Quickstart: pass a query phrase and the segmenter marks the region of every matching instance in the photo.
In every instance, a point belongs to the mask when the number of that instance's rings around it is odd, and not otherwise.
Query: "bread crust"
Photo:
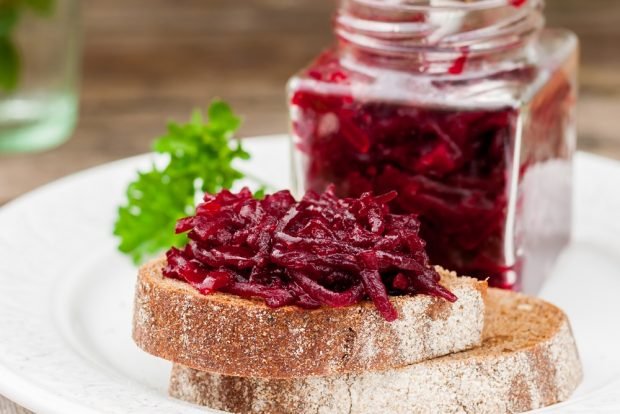
[[[315,310],[304,310],[290,306],[271,310],[262,302],[219,293],[208,295],[202,295],[186,283],[162,277],[161,271],[165,263],[162,258],[144,265],[140,270],[137,283],[133,325],[133,337],[137,345],[147,352],[194,369],[232,376],[272,378],[293,378],[390,369],[478,346],[482,340],[486,283],[470,278],[457,278],[455,274],[441,270],[442,282],[460,299],[455,303],[423,295],[391,298],[399,314],[399,319],[391,323],[385,321],[370,301],[344,308],[323,307]]]
[[[421,413],[518,413],[550,405],[567,399],[581,380],[582,372],[578,354],[567,317],[558,308],[543,301],[508,292],[489,289],[484,344],[479,348],[384,372],[339,375],[326,377],[284,380],[233,377],[204,373],[175,363],[171,376],[170,393],[174,397],[213,408],[243,414],[250,413],[289,414],[321,413],[340,414],[387,413],[398,414]]]

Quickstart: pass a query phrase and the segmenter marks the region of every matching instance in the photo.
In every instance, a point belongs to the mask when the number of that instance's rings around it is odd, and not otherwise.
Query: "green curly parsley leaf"
[[[204,121],[200,111],[195,111],[189,123],[185,124],[170,123],[166,134],[155,141],[154,150],[169,157],[168,165],[160,169],[153,165],[151,171],[139,173],[138,178],[127,187],[127,203],[119,208],[113,233],[120,238],[119,250],[131,256],[135,263],[139,263],[148,257],[172,246],[181,246],[187,242],[186,235],[175,235],[174,230],[177,219],[193,214],[195,207],[196,193],[201,192],[215,193],[225,188],[229,188],[244,175],[231,166],[235,159],[249,159],[249,154],[242,148],[240,143],[232,141],[234,133],[240,125],[240,119],[236,117],[228,105],[221,101],[215,101],[209,106],[207,114],[208,122]]]

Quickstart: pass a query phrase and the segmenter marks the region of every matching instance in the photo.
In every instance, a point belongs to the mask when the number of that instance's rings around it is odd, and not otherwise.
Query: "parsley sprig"
[[[248,159],[249,155],[242,147],[240,143],[232,140],[234,134],[240,125],[240,119],[236,117],[228,105],[221,101],[214,101],[207,110],[208,123],[204,120],[200,111],[195,111],[189,123],[185,124],[169,123],[167,134],[155,140],[154,150],[169,157],[167,165],[159,169],[154,163],[149,171],[138,173],[138,178],[127,187],[127,203],[119,208],[114,230],[114,234],[120,238],[119,250],[130,255],[137,264],[146,258],[170,246],[180,246],[186,243],[186,235],[175,235],[174,230],[177,219],[193,214],[195,208],[196,194],[202,192],[215,193],[225,188],[230,188],[236,180],[242,178],[243,174],[232,166],[234,159]]]

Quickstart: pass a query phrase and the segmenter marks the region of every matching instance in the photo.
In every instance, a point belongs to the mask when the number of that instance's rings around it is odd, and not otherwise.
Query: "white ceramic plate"
[[[132,300],[136,270],[129,260],[116,251],[116,241],[111,234],[116,208],[123,199],[123,190],[136,171],[149,163],[149,156],[140,156],[95,168],[55,182],[20,198],[0,210],[0,393],[39,413],[205,413],[204,409],[171,399],[166,393],[170,364],[141,352],[130,339]],[[585,380],[569,402],[540,411],[568,413],[620,413],[620,238],[620,190],[620,163],[586,154],[577,156],[575,239],[544,286],[542,296],[565,309],[571,319],[585,369]],[[246,146],[255,157],[243,169],[276,187],[288,187],[289,155],[285,137],[248,139]]]

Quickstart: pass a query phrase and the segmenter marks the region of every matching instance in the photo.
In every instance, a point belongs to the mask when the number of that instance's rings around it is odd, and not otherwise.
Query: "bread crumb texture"
[[[395,368],[479,346],[482,341],[484,318],[486,283],[469,278],[457,278],[455,274],[440,269],[442,282],[460,299],[455,303],[423,295],[396,297],[392,299],[400,318],[391,323],[384,320],[370,301],[344,308],[323,308],[308,311],[293,307],[270,309],[261,302],[224,294],[202,295],[185,283],[161,277],[163,261],[159,260],[146,265],[140,270],[136,290],[133,335],[135,342],[144,350],[154,355],[198,370],[233,376],[282,379],[384,370]]]

